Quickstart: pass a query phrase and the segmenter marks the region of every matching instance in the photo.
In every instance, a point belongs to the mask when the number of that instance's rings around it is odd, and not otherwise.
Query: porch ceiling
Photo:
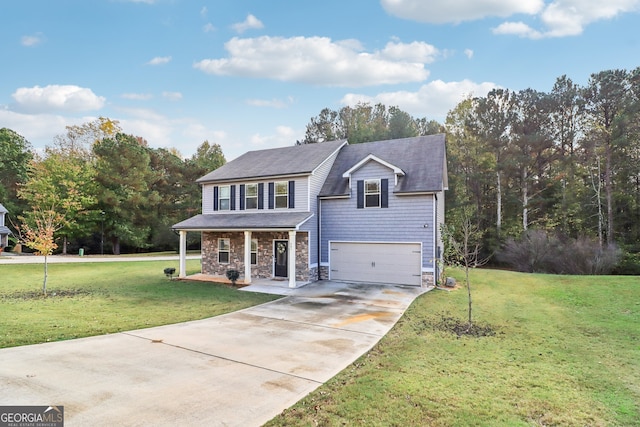
[[[259,212],[255,213],[211,214],[200,214],[176,224],[172,228],[176,230],[199,231],[253,230],[271,230],[275,229],[284,230],[295,230],[314,215],[309,212]]]

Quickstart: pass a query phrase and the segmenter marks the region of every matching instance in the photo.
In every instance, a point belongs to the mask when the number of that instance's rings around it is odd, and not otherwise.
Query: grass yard
[[[439,327],[443,319],[451,316],[466,319],[466,290],[462,288],[448,292],[435,290],[418,298],[395,327],[378,345],[343,372],[270,422],[267,426],[509,426],[640,426],[640,277],[572,276],[533,275],[491,270],[475,270],[471,274],[475,320],[492,326],[497,334],[483,337],[458,336]]]
[[[276,299],[276,296],[238,291],[228,286],[218,284],[170,280],[162,273],[165,267],[178,267],[178,261],[138,261],[130,262],[49,264],[48,297],[41,296],[43,276],[43,266],[34,264],[10,265],[0,265],[0,348],[54,341],[111,333],[204,318],[234,311]],[[191,274],[199,272],[200,260],[187,260],[187,273]]]

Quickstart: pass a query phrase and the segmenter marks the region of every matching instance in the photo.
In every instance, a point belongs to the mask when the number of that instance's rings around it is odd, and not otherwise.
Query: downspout
[[[319,196],[317,196],[317,213],[318,211],[317,219],[317,254],[318,276],[318,281],[322,280],[321,271],[321,200]]]
[[[438,207],[439,207],[437,193],[434,192],[434,234],[433,232],[434,238],[434,249],[433,247],[434,253],[434,286],[438,286],[438,281],[439,273],[438,269],[439,263],[438,239]]]

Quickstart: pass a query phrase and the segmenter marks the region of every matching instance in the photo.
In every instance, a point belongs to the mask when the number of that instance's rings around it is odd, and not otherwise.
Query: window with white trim
[[[365,180],[364,186],[365,194],[365,207],[380,207],[381,192],[380,179],[375,179],[373,180]]]
[[[245,188],[245,209],[249,210],[250,209],[258,209],[258,184],[247,184]]]
[[[219,188],[218,199],[218,209],[221,210],[230,210],[230,186],[220,186]]]
[[[258,245],[258,240],[256,239],[252,239],[251,242],[251,265],[257,265]]]
[[[218,262],[222,264],[228,264],[230,257],[230,238],[218,238]]]
[[[289,204],[288,203],[288,191],[289,185],[288,181],[280,181],[275,183],[275,208],[288,208]]]

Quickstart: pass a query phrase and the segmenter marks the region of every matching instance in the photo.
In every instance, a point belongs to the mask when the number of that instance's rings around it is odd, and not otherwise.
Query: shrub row
[[[601,246],[597,240],[584,237],[573,239],[566,238],[540,230],[527,230],[519,240],[509,239],[497,254],[497,259],[518,271],[537,273],[587,275],[610,274],[622,258],[622,251],[614,245],[608,246]]]

